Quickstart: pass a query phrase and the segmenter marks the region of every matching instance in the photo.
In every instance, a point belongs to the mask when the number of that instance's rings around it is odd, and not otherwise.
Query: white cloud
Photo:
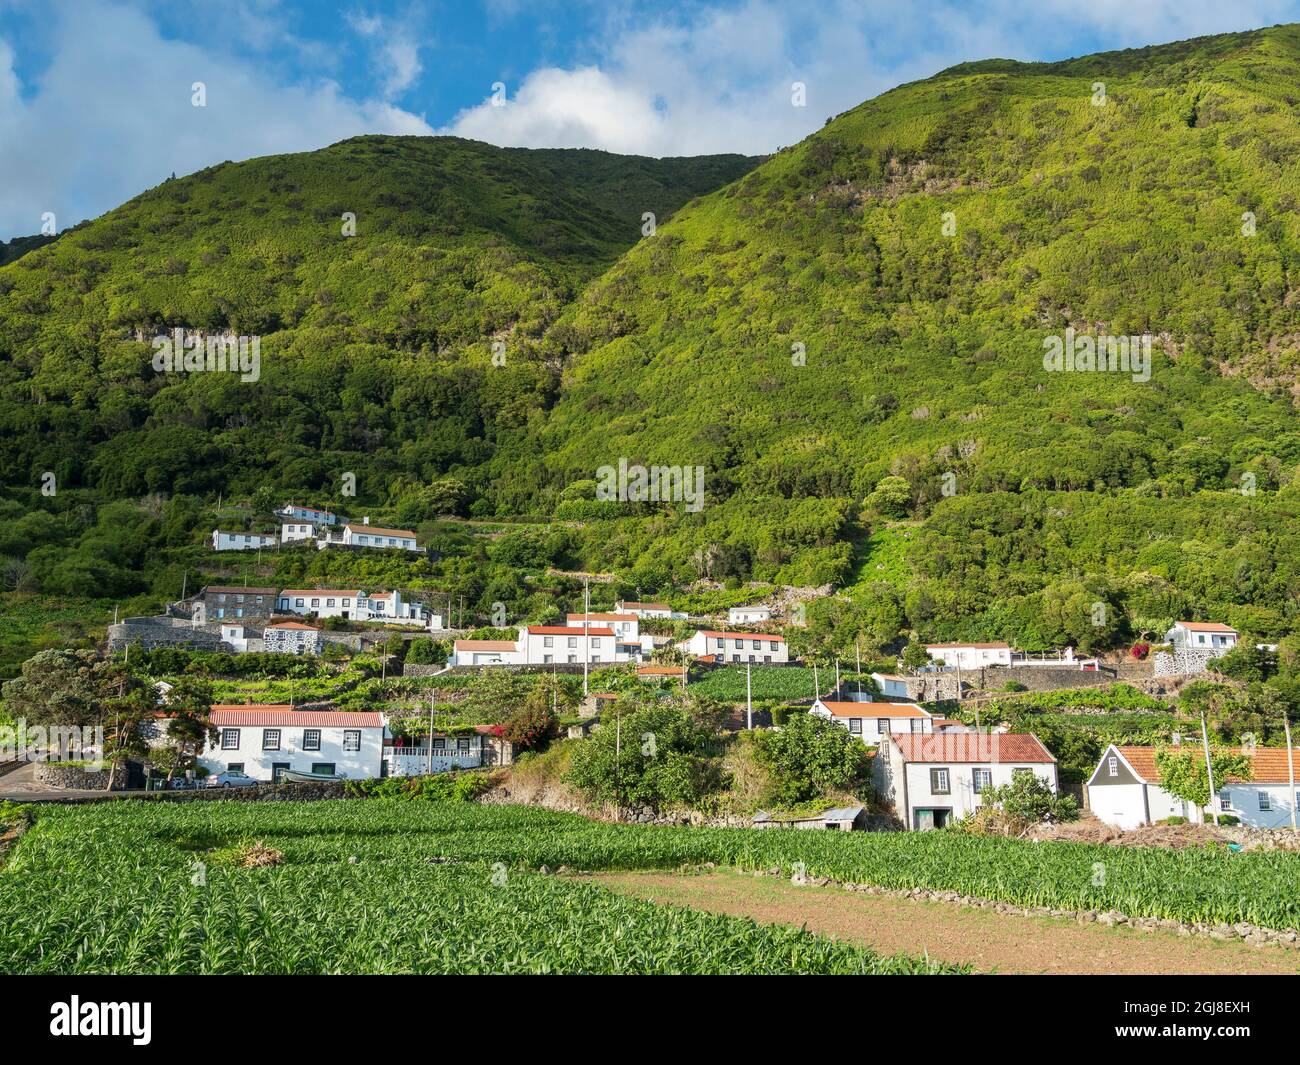
[[[263,55],[242,55],[163,37],[151,19],[134,7],[95,0],[86,0],[65,12],[52,31],[52,60],[29,95],[21,94],[10,46],[0,39],[0,233],[9,236],[37,233],[43,211],[55,212],[60,228],[105,211],[174,173],[185,174],[224,160],[314,149],[362,133],[430,134],[426,121],[384,99],[348,99],[333,80],[321,79],[284,84],[275,65]],[[207,107],[191,106],[191,85],[198,80],[206,84]]]
[[[375,64],[384,79],[383,91],[386,98],[395,98],[415,84],[423,70],[419,55],[419,47],[412,38],[412,33],[395,22],[376,15],[350,14],[347,20],[354,30],[363,36],[374,40],[377,45]]]
[[[494,107],[490,98],[457,114],[441,131],[511,146],[587,147],[660,156],[732,151],[761,154],[804,137],[825,120],[897,84],[927,76],[955,63],[984,58],[1055,59],[1068,57],[1044,50],[1081,37],[1101,39],[1105,48],[1133,47],[1285,21],[1295,6],[1282,0],[1243,0],[1232,6],[1213,0],[1041,0],[1033,7],[1009,0],[986,1],[975,10],[949,0],[907,4],[867,4],[845,0],[814,5],[794,5],[776,0],[748,0],[728,7],[690,8],[687,14],[666,14],[652,21],[613,17],[596,47],[597,61],[567,69],[548,67],[532,71],[517,85],[507,85],[508,102]],[[795,80],[807,84],[807,108],[792,107],[790,86]]]

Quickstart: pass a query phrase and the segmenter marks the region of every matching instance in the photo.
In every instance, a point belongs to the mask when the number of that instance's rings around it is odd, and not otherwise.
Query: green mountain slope
[[[871,566],[848,552],[860,503],[890,473],[905,478],[902,501],[870,508],[867,517],[924,517],[906,615],[919,626],[979,617],[1058,578],[1110,577],[1148,569],[1187,588],[1186,607],[1262,603],[1289,616],[1297,593],[1294,477],[1300,442],[1295,406],[1300,345],[1300,245],[1296,231],[1300,30],[1291,26],[1051,64],[973,63],[867,101],[727,188],[692,204],[588,287],[559,323],[575,352],[544,435],[550,484],[569,485],[619,458],[709,468],[710,506],[635,553],[596,547],[605,566],[647,565],[648,554],[680,576],[698,568],[701,547],[722,545],[722,571],[802,583],[870,579]],[[1044,338],[1078,333],[1152,336],[1150,380],[1127,373],[1046,372]],[[987,531],[1002,524],[1027,531],[1018,553],[1007,558]],[[1099,548],[1115,513],[1132,515],[1135,540]],[[810,516],[809,498],[823,502],[812,528],[787,536],[782,523]],[[1169,548],[1163,560],[1149,558],[1148,536]],[[1243,584],[1233,573],[1245,564],[1260,572]]]
[[[393,562],[284,558],[263,579],[412,581],[462,596],[482,621],[503,601],[513,624],[556,610],[563,583],[537,584],[547,567],[614,571],[630,598],[657,596],[697,577],[842,587],[812,610],[809,638],[826,646],[891,645],[909,628],[934,637],[1002,637],[1027,645],[1112,645],[1179,613],[1224,619],[1266,637],[1292,630],[1300,613],[1300,379],[1300,274],[1297,242],[1300,28],[1287,26],[1041,65],[998,60],[962,65],[870,100],[764,162],[736,157],[653,161],[586,152],[505,150],[451,139],[361,138],[315,153],[228,164],[158,188],[0,269],[0,466],[8,492],[0,555],[23,559],[48,592],[168,595],[178,588],[219,493],[258,512],[284,493],[371,510],[434,536],[445,558],[416,572]],[[146,337],[176,325],[261,336],[262,376],[155,374]],[[707,505],[598,500],[598,472],[623,460],[705,469]],[[1044,344],[1067,337],[1150,337],[1151,364],[1137,373],[1048,371]],[[482,539],[434,523],[447,509],[475,519],[530,519],[545,526]],[[57,473],[59,496],[38,495],[43,471]],[[339,494],[346,472],[357,474],[355,504]],[[343,213],[356,214],[356,237],[340,235]]]
[[[389,475],[430,476],[456,464],[474,468],[490,450],[497,421],[520,422],[545,404],[555,376],[542,362],[513,358],[484,385],[493,338],[520,344],[539,336],[584,281],[609,264],[640,235],[644,211],[666,218],[684,202],[745,172],[755,161],[736,156],[651,160],[590,151],[515,151],[451,138],[361,137],[318,152],[221,165],[162,185],[0,271],[0,422],[8,439],[0,463],[6,484],[34,484],[41,470],[55,471],[61,484],[94,486],[113,498],[151,491],[247,490],[264,483],[324,487],[343,470],[372,474],[363,491],[383,495]],[[257,384],[240,385],[233,375],[156,375],[147,338],[174,327],[261,337],[262,375]],[[355,216],[355,237],[343,235],[345,212]]]

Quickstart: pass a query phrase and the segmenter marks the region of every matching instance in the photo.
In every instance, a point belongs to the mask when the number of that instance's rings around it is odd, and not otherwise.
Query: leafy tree
[[[772,776],[771,801],[784,806],[791,806],[837,791],[859,791],[866,783],[867,754],[864,745],[841,726],[820,716],[804,712],[790,715],[782,728],[760,733],[757,739],[757,752]]]
[[[1205,755],[1199,748],[1162,747],[1157,750],[1155,759],[1162,787],[1171,794],[1201,809],[1207,808],[1211,800]],[[1222,786],[1229,776],[1244,780],[1251,779],[1252,770],[1249,756],[1211,747],[1210,760],[1216,786]]]
[[[899,519],[906,517],[912,502],[912,488],[906,478],[890,475],[881,479],[867,498],[866,505],[872,510],[887,518]]]
[[[1045,781],[1034,773],[1013,773],[1013,779],[1007,784],[987,789],[981,794],[981,807],[997,808],[1012,822],[1026,826],[1043,822],[1059,822],[1075,820],[1078,816],[1078,805],[1073,797],[1059,794]]]
[[[640,707],[633,702],[630,709],[604,719],[600,727],[576,747],[567,779],[590,800],[624,807],[646,805],[654,808],[689,807],[722,787],[723,779],[716,758],[716,735],[698,724],[684,708],[665,700]]]
[[[542,749],[558,736],[560,729],[560,719],[554,706],[556,693],[545,677],[541,681],[515,709],[506,716],[503,722],[503,738],[512,744],[516,751],[529,751]]]

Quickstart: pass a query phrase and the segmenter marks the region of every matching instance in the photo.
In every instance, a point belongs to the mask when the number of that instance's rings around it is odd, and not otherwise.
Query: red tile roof
[[[593,613],[586,615],[588,622],[595,621],[610,621],[633,622],[638,620],[635,614],[617,613]],[[571,622],[582,622],[584,615],[580,613],[568,613],[567,620]]]
[[[286,704],[213,705],[210,719],[212,724],[219,727],[253,726],[290,727],[300,726],[317,727],[383,728],[383,716],[376,712],[298,711]]]
[[[283,621],[266,625],[265,628],[270,629],[287,629],[311,631],[320,631],[318,628],[301,622],[291,621]]]
[[[1227,625],[1219,623],[1209,623],[1180,621],[1176,624],[1190,631],[1222,633],[1229,634],[1237,634],[1238,631]]]
[[[579,626],[528,626],[523,630],[531,634],[576,636],[578,632],[585,631]],[[587,636],[614,636],[612,628],[588,625],[585,629]]]
[[[621,605],[624,610],[655,610],[664,611],[669,610],[668,604],[658,603],[646,603],[640,602],[622,601]]]
[[[1288,783],[1288,760],[1286,747],[1270,748],[1256,747],[1251,758],[1252,774],[1250,783]],[[1116,748],[1140,778],[1149,783],[1160,783],[1155,759],[1156,747],[1121,747]],[[1191,750],[1198,757],[1203,757],[1203,748],[1196,744],[1185,744],[1182,749]],[[1296,778],[1300,782],[1300,752],[1294,752],[1294,759]],[[1229,748],[1226,753],[1237,755],[1247,753],[1244,748]],[[1238,777],[1229,777],[1230,782],[1242,782]]]
[[[890,737],[899,748],[907,762],[920,763],[1051,763],[1056,761],[1034,734],[996,733],[946,733],[929,734],[895,734]]]
[[[932,716],[915,704],[882,702],[846,701],[837,701],[819,700],[821,705],[828,709],[833,716],[851,718],[923,718]]]
[[[364,595],[364,591],[357,589],[344,590],[322,588],[318,589],[285,589],[279,593],[279,598],[292,597],[359,597]]]
[[[1008,644],[1004,642],[951,642],[949,643],[929,643],[925,645],[927,649],[933,648],[946,649],[968,648],[981,649],[1010,649]]]
[[[671,675],[678,676],[682,675],[685,667],[673,665],[665,665],[649,664],[637,667],[637,674],[646,676],[653,675]]]

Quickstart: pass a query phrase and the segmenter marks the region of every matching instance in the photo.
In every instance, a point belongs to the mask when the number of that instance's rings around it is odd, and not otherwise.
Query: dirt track
[[[840,889],[797,886],[782,880],[723,871],[705,875],[680,875],[661,873],[598,874],[592,879],[613,891],[691,908],[748,917],[760,923],[805,925],[809,930],[865,946],[884,954],[923,954],[947,962],[972,964],[978,972],[1045,974],[1300,974],[1300,949],[1250,946],[1240,942],[1218,942],[1161,930],[1150,932],[1080,923],[1067,918],[1009,916],[956,904],[847,893]]]

